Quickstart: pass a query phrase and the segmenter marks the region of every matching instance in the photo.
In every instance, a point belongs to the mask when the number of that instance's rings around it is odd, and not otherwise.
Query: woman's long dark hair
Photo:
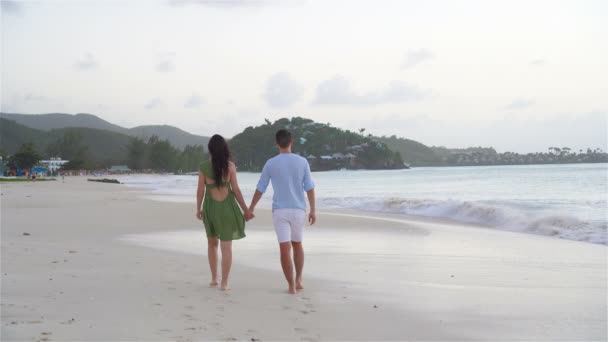
[[[208,150],[210,154],[215,183],[218,188],[223,186],[223,179],[228,173],[229,161],[231,157],[230,151],[227,143],[225,139],[221,136],[216,134],[211,137],[208,143]]]

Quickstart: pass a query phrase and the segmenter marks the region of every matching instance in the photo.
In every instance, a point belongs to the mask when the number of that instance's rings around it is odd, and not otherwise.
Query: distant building
[[[48,160],[40,160],[39,163],[45,167],[52,174],[56,174],[57,170],[61,169],[63,165],[69,162],[68,160],[63,160],[59,157],[52,157]]]

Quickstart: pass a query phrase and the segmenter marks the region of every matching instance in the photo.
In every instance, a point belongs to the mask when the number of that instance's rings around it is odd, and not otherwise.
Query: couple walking
[[[208,243],[208,258],[212,278],[210,286],[218,286],[217,268],[218,264],[218,245],[222,255],[221,266],[222,276],[220,285],[222,290],[228,290],[228,279],[232,262],[232,240],[245,238],[245,222],[255,218],[254,209],[271,182],[273,189],[272,220],[280,248],[280,256],[283,272],[288,283],[288,292],[294,294],[298,291],[303,290],[302,273],[304,262],[304,253],[302,245],[303,228],[306,222],[306,204],[304,193],[307,194],[310,209],[307,222],[314,224],[316,220],[314,184],[311,177],[310,168],[307,160],[291,152],[293,141],[290,131],[282,129],[275,134],[275,141],[280,153],[267,161],[263,169],[252,200],[248,208],[238,185],[236,166],[230,159],[230,151],[224,138],[219,135],[213,135],[208,144],[210,160],[201,163],[197,191],[197,218],[204,222]]]

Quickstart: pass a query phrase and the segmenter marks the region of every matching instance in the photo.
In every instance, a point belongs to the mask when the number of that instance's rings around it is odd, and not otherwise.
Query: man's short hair
[[[281,148],[288,148],[292,141],[292,136],[290,132],[288,130],[284,129],[280,129],[276,134],[275,136],[276,142]]]

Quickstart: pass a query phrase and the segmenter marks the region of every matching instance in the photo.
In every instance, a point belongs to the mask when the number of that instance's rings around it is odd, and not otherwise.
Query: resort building
[[[59,157],[52,157],[48,160],[41,160],[40,159],[39,164],[43,165],[51,174],[55,174],[63,165],[69,162],[68,160],[63,160]]]

